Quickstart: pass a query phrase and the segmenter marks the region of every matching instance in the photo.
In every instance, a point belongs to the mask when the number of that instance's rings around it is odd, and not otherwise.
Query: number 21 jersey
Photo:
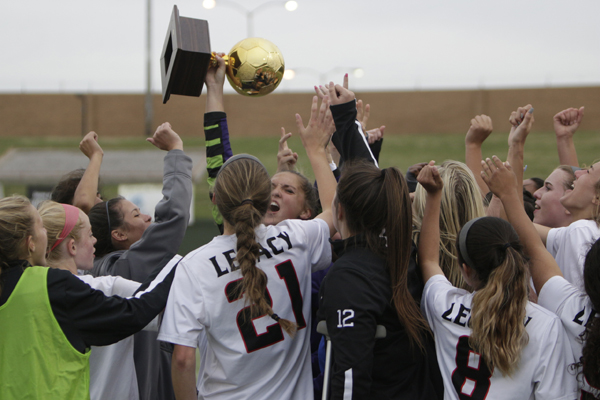
[[[158,340],[196,348],[200,335],[205,331],[207,340],[206,353],[198,381],[199,399],[261,398],[304,399],[312,397],[312,378],[309,346],[311,272],[328,266],[331,261],[328,224],[319,219],[310,221],[286,220],[275,226],[260,226],[256,228],[256,238],[261,247],[261,256],[256,266],[265,272],[268,278],[266,298],[278,316],[298,324],[298,332],[293,339],[272,319],[266,315],[251,320],[246,296],[238,290],[243,276],[235,260],[237,237],[233,235],[216,237],[208,244],[188,254],[180,263],[171,290]]]

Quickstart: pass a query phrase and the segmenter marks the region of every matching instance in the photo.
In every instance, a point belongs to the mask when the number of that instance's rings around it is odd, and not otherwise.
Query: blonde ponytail
[[[526,308],[528,301],[528,285],[529,277],[526,260],[522,253],[522,246],[515,231],[507,221],[492,217],[484,217],[468,222],[460,232],[457,245],[461,265],[464,263],[476,271],[479,284],[472,301],[470,325],[472,332],[469,339],[469,344],[473,350],[482,356],[490,370],[497,368],[505,375],[511,376],[517,369],[522,351],[528,342],[528,335],[525,328]]]
[[[491,272],[485,286],[476,292],[473,298],[471,314],[471,325],[472,333],[469,339],[469,343],[473,350],[482,355],[486,361],[489,369],[497,368],[505,375],[511,376],[518,368],[521,353],[528,341],[528,336],[525,327],[527,296],[527,270],[522,256],[511,247],[507,247],[505,261]]]

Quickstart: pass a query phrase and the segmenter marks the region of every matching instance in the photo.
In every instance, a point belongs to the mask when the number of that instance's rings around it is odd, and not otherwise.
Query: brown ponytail
[[[271,196],[271,183],[268,173],[263,165],[256,158],[246,155],[238,155],[228,160],[221,168],[217,176],[214,192],[218,209],[224,219],[234,228],[237,239],[237,254],[235,259],[238,263],[243,277],[241,289],[245,293],[250,304],[251,318],[255,318],[265,314],[270,316],[278,322],[292,337],[295,333],[297,327],[295,323],[277,316],[267,301],[265,294],[268,279],[264,271],[256,267],[256,261],[260,255],[260,246],[256,240],[255,229],[262,221],[269,207]]]
[[[405,328],[412,344],[416,343],[423,350],[422,333],[430,330],[408,289],[408,269],[411,251],[412,211],[408,188],[404,178],[397,168],[389,168],[380,170],[372,164],[364,161],[346,162],[338,185],[336,200],[344,209],[348,227],[351,232],[362,235],[366,240],[367,246],[371,251],[384,257],[390,274],[392,290],[392,300],[399,319]],[[382,233],[387,240],[387,247],[382,238]]]
[[[582,368],[583,374],[590,385],[596,388],[600,388],[600,318],[596,315],[589,320],[581,337],[583,341],[582,356],[577,365]],[[591,247],[586,256],[583,274],[585,291],[592,303],[593,308],[597,313],[600,309],[600,240],[597,240]],[[589,398],[594,398],[590,393]]]
[[[459,243],[462,236],[466,242],[457,244],[460,264],[465,263],[476,271],[480,286],[474,295],[472,304],[470,325],[472,332],[469,339],[469,343],[473,350],[482,355],[489,369],[497,368],[505,375],[509,376],[517,370],[522,350],[528,342],[528,335],[525,328],[526,307],[528,300],[528,276],[527,262],[522,253],[522,246],[516,233],[508,222],[495,217],[485,217],[465,225],[459,236]]]

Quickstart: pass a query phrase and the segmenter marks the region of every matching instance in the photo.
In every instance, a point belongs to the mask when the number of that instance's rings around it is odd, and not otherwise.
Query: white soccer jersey
[[[135,400],[139,399],[139,392],[133,357],[133,335],[109,346],[92,346],[89,362],[90,366],[90,400],[108,399],[123,400],[128,399]],[[118,276],[110,276],[94,277],[90,275],[77,275],[80,279],[96,290],[100,290],[107,296],[117,295],[124,298],[132,296],[141,284]]]
[[[133,355],[134,339],[133,335],[109,346],[92,346],[89,362],[90,366],[90,400],[96,400],[110,399],[115,400],[139,400],[139,391]],[[132,297],[141,284],[118,276],[106,276],[94,277],[90,275],[78,275],[77,277],[94,289],[102,291],[106,296],[117,296],[125,298]],[[162,269],[146,290],[138,293],[137,297],[153,288],[164,279],[181,258],[178,254]],[[159,316],[143,329],[157,331]]]
[[[554,276],[544,284],[538,298],[538,304],[558,315],[562,322],[565,329],[573,351],[575,361],[578,362],[582,355],[582,349],[583,345],[579,336],[585,331],[585,326],[596,313],[590,300],[586,293],[579,290],[576,287],[561,276]],[[584,380],[581,376],[579,380],[581,390],[594,394],[596,397],[600,396],[600,390],[592,387]]]
[[[550,229],[547,236],[546,247],[555,259],[565,279],[573,284],[582,291],[584,290],[583,281],[583,267],[586,255],[590,247],[600,236],[600,231],[595,221],[591,220],[578,220],[566,227]]]
[[[469,347],[468,340],[471,331],[469,324],[473,293],[453,287],[443,275],[437,275],[429,279],[425,286],[422,299],[422,309],[435,336],[437,356],[444,383],[445,399],[469,399],[473,400],[492,399],[550,399],[571,400],[576,398],[576,385],[572,375],[568,372],[568,366],[573,363],[573,355],[563,328],[558,318],[553,314],[539,306],[529,303],[526,308],[526,329],[529,336],[529,342],[523,349],[518,370],[510,377],[504,377],[500,371],[489,371],[483,359]]]
[[[244,295],[238,296],[236,289],[243,278],[239,267],[233,261],[236,255],[236,235],[218,236],[208,244],[188,254],[179,265],[170,293],[158,340],[196,348],[202,330],[206,331],[208,345],[201,376],[198,381],[199,399],[292,399],[305,400],[313,396],[309,341],[311,321],[311,271],[326,268],[331,262],[328,225],[320,219],[310,221],[286,220],[275,226],[260,226],[256,229],[257,241],[262,247],[260,258],[256,265],[268,276],[267,298],[276,314],[300,325],[295,338],[289,337],[275,321],[267,316],[253,319],[250,324],[246,323],[249,309]]]

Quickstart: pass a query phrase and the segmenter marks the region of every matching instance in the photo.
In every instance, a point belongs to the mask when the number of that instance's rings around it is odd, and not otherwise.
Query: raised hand
[[[471,120],[470,127],[466,135],[465,140],[465,144],[476,144],[481,145],[489,136],[492,133],[493,129],[492,121],[490,117],[486,115],[478,115]]]
[[[205,111],[206,113],[213,112],[224,112],[225,110],[223,96],[223,87],[225,79],[226,64],[224,59],[222,57],[226,54],[222,53],[215,53],[216,64],[210,63],[205,77],[206,91],[206,98]]]
[[[292,133],[285,133],[285,128],[281,127],[281,137],[279,141],[279,147],[277,155],[278,168],[277,169],[278,172],[285,171],[294,170],[296,163],[298,159],[298,154],[294,152],[289,148],[287,144],[287,140],[292,136]]]
[[[553,117],[554,125],[554,129],[557,137],[572,137],[577,130],[581,122],[584,115],[584,106],[578,109],[574,108],[569,108],[558,113]]]
[[[481,163],[483,170],[481,173],[482,178],[494,195],[501,199],[507,195],[518,195],[518,190],[523,190],[519,188],[516,176],[513,171],[512,166],[507,162],[502,162],[497,156],[493,156],[492,159],[488,158],[486,160],[482,160]]]
[[[443,182],[441,178],[438,170],[435,165],[435,161],[430,161],[427,165],[423,166],[419,173],[417,177],[417,181],[421,184],[428,194],[435,194],[439,192],[443,189]]]
[[[367,132],[367,123],[369,119],[370,115],[370,104],[364,105],[362,100],[358,100],[357,103],[357,119],[361,124],[363,131],[363,132]]]
[[[508,141],[509,146],[516,144],[524,144],[534,122],[533,112],[534,108],[530,104],[519,108],[511,113],[509,120],[512,126],[509,136]]]
[[[94,131],[90,131],[81,141],[79,145],[79,149],[84,155],[90,159],[97,154],[101,156],[103,155],[103,151],[101,147],[98,142],[98,135]]]
[[[300,115],[296,113],[296,122],[299,134],[302,140],[303,144],[308,153],[312,150],[324,150],[328,144],[331,136],[330,127],[326,118],[329,101],[328,95],[324,97],[319,108],[318,101],[318,97],[314,95],[312,103],[310,119],[305,127]]]
[[[225,79],[226,64],[224,59],[225,53],[215,53],[216,65],[213,65],[213,62],[209,63],[209,67],[206,74],[205,81],[207,88],[213,86],[219,87],[223,87]]]
[[[368,131],[366,131],[368,143],[371,144],[375,143],[375,142],[380,140],[383,139],[384,133],[386,127],[384,126],[380,126],[382,127],[372,129]]]
[[[335,105],[342,104],[355,100],[355,95],[352,91],[348,90],[347,86],[348,78],[346,73],[344,80],[344,86],[337,85],[332,82],[330,82],[328,86],[329,96],[329,100],[331,105]]]
[[[158,148],[162,150],[169,151],[176,149],[183,150],[183,142],[177,133],[171,127],[170,123],[166,122],[157,128],[152,138],[147,138],[146,140]]]

